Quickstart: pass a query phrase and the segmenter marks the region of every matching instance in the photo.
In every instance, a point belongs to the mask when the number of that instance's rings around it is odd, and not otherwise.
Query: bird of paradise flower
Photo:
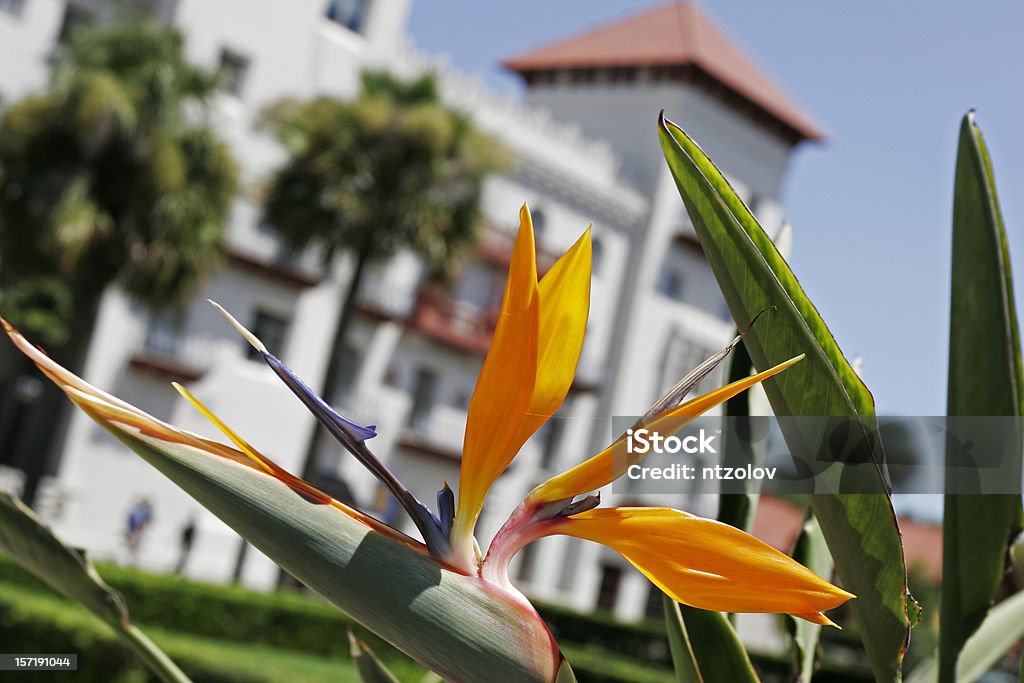
[[[317,503],[331,506],[349,519],[452,572],[480,580],[488,599],[509,601],[522,619],[541,621],[526,599],[510,582],[507,569],[514,554],[540,537],[561,534],[596,542],[616,550],[676,602],[714,611],[788,613],[817,624],[833,624],[823,613],[854,597],[755,537],[723,523],[664,507],[600,507],[599,490],[623,475],[628,464],[624,434],[595,456],[535,487],[514,510],[483,553],[473,534],[487,492],[526,442],[558,409],[570,389],[582,348],[590,301],[591,243],[589,230],[538,280],[533,227],[528,208],[524,204],[495,334],[469,405],[457,500],[447,485],[438,493],[436,514],[414,496],[365,445],[377,434],[374,427],[357,425],[336,412],[220,306],[216,305],[327,430],[386,486],[406,510],[424,539],[422,543],[331,497],[275,464],[227,426],[183,386],[173,386],[234,443],[233,447],[175,428],[100,390],[58,365],[3,320],[4,328],[15,344],[86,413],[109,429],[140,434],[149,439],[187,446],[208,457],[229,459],[270,476]],[[738,340],[697,368],[643,415],[635,425],[665,436],[676,432],[698,416],[799,361],[801,356],[688,401],[684,397],[736,344]],[[548,643],[534,637],[538,625],[531,623],[532,664],[543,680],[552,680],[563,671],[560,653],[541,622]],[[414,658],[458,680],[459,676],[436,656],[396,642]]]

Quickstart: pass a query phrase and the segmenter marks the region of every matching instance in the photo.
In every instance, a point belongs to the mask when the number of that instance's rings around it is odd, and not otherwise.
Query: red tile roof
[[[802,528],[804,513],[802,509],[783,500],[770,495],[762,495],[759,501],[751,533],[768,544],[786,553],[791,553]],[[919,572],[937,586],[941,581],[942,571],[942,530],[939,525],[903,518],[899,522],[907,565],[910,570]]]
[[[542,70],[609,67],[684,66],[695,67],[792,130],[802,139],[821,140],[822,135],[816,124],[775,84],[758,68],[754,62],[694,5],[688,2],[677,3],[656,7],[644,12],[544,46],[505,61],[503,66],[520,73]]]

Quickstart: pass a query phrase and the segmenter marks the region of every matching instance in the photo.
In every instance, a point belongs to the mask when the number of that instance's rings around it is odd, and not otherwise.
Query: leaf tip
[[[209,303],[228,320],[228,321],[255,349],[261,353],[268,353],[267,349],[263,343],[252,333],[246,328],[233,316],[225,309],[215,301],[208,299]]]

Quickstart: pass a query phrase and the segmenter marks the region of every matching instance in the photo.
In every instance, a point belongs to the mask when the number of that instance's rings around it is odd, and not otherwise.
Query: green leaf
[[[554,683],[577,683],[577,680],[573,671],[567,660],[563,658],[559,666]]]
[[[663,593],[662,597],[664,608],[666,627],[677,683],[704,683],[696,659],[678,603]]]
[[[746,651],[731,624],[724,614],[685,606],[672,600],[667,596],[663,596],[666,624],[674,666],[678,683],[757,683],[759,679]]]
[[[1008,250],[988,151],[972,113],[966,114],[961,125],[954,189],[952,283],[947,415],[1020,416],[1024,413],[1024,380]],[[939,657],[940,681],[953,681],[957,670],[957,658],[964,643],[983,621],[1005,572],[1009,545],[1021,529],[1021,495],[970,494],[946,495],[944,500],[942,597],[941,601]],[[960,473],[950,466],[945,473],[951,484]],[[1020,455],[1014,466],[1016,481],[1020,481]],[[1020,444],[1010,452],[1021,453]]]
[[[976,681],[1002,658],[1024,635],[1024,592],[1018,592],[990,609],[983,623],[967,640],[960,654],[955,673],[955,680],[965,682]],[[939,662],[937,658],[932,658],[920,664],[908,677],[906,683],[934,683],[939,680]]]
[[[794,558],[823,578],[830,578],[833,567],[833,562],[819,525],[813,515],[809,515],[805,522],[793,553]],[[810,683],[815,669],[815,659],[822,626],[792,616],[788,617],[793,628],[798,658],[798,683]]]
[[[743,483],[746,491],[742,493],[725,493],[719,495],[718,520],[747,531],[751,529],[756,511],[761,485],[761,481],[752,478]],[[723,466],[742,467],[749,463],[755,466],[762,465],[766,457],[766,442],[760,439],[748,441],[725,438],[723,449]],[[753,375],[753,365],[745,345],[735,347],[729,366],[727,384]],[[750,403],[752,390],[748,390],[730,399],[725,406],[725,416],[739,420],[751,417]]]
[[[398,683],[398,680],[363,641],[357,638],[350,627],[348,634],[350,649],[350,654],[358,670],[362,683]]]
[[[35,513],[20,500],[5,493],[0,493],[0,551],[8,555],[21,566],[69,598],[81,604],[115,631],[160,679],[169,683],[186,683],[190,679],[154,644],[130,622],[128,612],[120,595],[105,584],[83,553],[65,546]]]
[[[99,420],[115,436],[292,575],[344,611],[351,618],[452,683],[497,680],[552,683],[561,658],[546,626],[530,605],[481,579],[452,571],[334,507],[308,499],[274,477],[231,460],[182,445],[116,427]]]
[[[865,466],[834,465],[817,480],[835,492],[840,481],[868,494],[823,494],[812,496],[812,505],[845,587],[858,596],[850,605],[862,629],[864,644],[878,681],[899,681],[902,658],[910,627],[905,566],[897,522],[878,463],[882,462],[880,445],[874,431],[874,399],[841,352],[822,319],[774,245],[713,163],[682,130],[661,118],[660,135],[663,150],[701,244],[738,327],[746,327],[761,309],[776,307],[743,339],[756,368],[764,368],[804,352],[807,359],[763,385],[776,415],[784,416],[838,416],[860,420],[871,457]],[[806,421],[782,421],[784,435],[791,450],[800,453],[821,439],[822,433],[806,433]]]
[[[751,478],[744,483],[745,493],[720,494],[718,520],[746,531],[751,530],[756,512],[762,481]],[[767,443],[761,439],[749,441],[728,440],[726,436],[723,466],[742,467],[748,464],[755,466],[762,465],[766,459]],[[733,350],[729,366],[727,383],[738,381],[754,374],[754,367],[745,345],[740,345]],[[751,405],[758,389],[753,388],[730,399],[725,405],[725,415],[741,421],[761,412],[753,411]],[[780,229],[773,241],[780,253],[785,254],[790,250],[792,241],[792,230],[786,222]],[[748,420],[747,425],[752,427],[752,422]]]

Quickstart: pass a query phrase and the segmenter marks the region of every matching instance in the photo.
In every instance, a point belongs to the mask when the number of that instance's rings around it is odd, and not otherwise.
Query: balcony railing
[[[413,419],[409,426],[404,430],[400,442],[403,446],[454,459],[460,459],[467,418],[466,410],[444,405],[435,405],[426,413]]]
[[[181,331],[157,324],[150,326],[141,348],[133,354],[129,365],[138,370],[163,375],[185,381],[194,381],[202,377],[214,364],[222,351],[238,345],[228,339],[188,335]]]
[[[437,286],[426,286],[419,292],[412,316],[412,325],[423,333],[461,349],[483,354],[489,347],[498,315],[497,309],[484,310],[466,302],[453,299]]]
[[[417,298],[413,288],[399,286],[387,279],[383,273],[377,272],[372,272],[361,283],[357,297],[357,305],[365,312],[391,319],[405,319],[412,311]]]

